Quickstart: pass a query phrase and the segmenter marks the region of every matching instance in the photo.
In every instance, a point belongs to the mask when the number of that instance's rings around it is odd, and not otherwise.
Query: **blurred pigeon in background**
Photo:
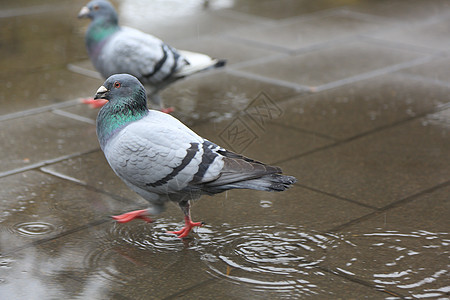
[[[97,133],[100,144],[107,160],[114,171],[128,186],[151,204],[150,208],[126,213],[112,218],[122,223],[138,218],[151,222],[149,215],[158,214],[164,210],[165,202],[170,201],[178,202],[185,216],[185,225],[181,230],[172,232],[180,237],[186,237],[194,226],[202,226],[202,222],[192,222],[190,215],[190,201],[198,198],[204,194],[211,195],[231,189],[250,189],[266,191],[284,191],[297,180],[293,177],[281,175],[282,171],[279,167],[270,166],[227,150],[199,136],[175,118],[159,111],[148,110],[145,89],[135,77],[127,74],[117,74],[108,78],[95,94],[95,99],[103,99],[107,102],[98,113],[97,122]]]
[[[224,66],[227,61],[215,59],[203,54],[175,49],[153,36],[132,28],[118,26],[118,17],[114,7],[106,0],[95,0],[90,2],[80,10],[78,18],[88,18],[92,20],[87,30],[85,38],[88,54],[94,66],[101,74],[105,78],[118,73],[126,73],[136,76],[146,87],[151,105],[165,112],[172,112],[173,108],[165,109],[159,95],[159,91],[175,81],[198,72]],[[100,107],[105,103],[91,99],[84,102],[96,107]]]

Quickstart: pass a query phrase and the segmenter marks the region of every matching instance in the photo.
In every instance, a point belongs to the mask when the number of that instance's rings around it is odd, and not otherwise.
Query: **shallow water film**
[[[172,115],[206,138],[230,150],[279,167],[299,180],[292,188],[280,194],[239,189],[204,197],[192,204],[192,219],[206,223],[183,240],[168,232],[184,226],[182,211],[173,203],[150,224],[140,220],[118,225],[109,216],[147,207],[147,203],[127,187],[112,171],[101,152],[96,135],[95,122],[98,110],[79,102],[83,98],[92,97],[104,81],[89,61],[83,38],[89,21],[76,19],[79,11],[88,1],[21,0],[4,3],[0,9],[0,154],[0,299],[448,299],[450,295],[450,104],[450,3],[446,0],[342,0],[301,1],[297,0],[139,0],[113,1],[122,24],[156,35],[175,48],[204,53],[214,57],[227,59],[227,66],[182,79],[160,93],[167,107],[174,107]]]

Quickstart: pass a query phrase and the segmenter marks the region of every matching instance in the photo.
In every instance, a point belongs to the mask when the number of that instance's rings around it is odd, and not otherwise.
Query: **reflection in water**
[[[346,242],[336,235],[307,231],[302,227],[279,224],[266,226],[251,226],[227,228],[211,238],[211,242],[205,249],[202,259],[208,266],[212,275],[226,278],[238,284],[251,284],[255,291],[269,290],[280,293],[281,297],[291,297],[295,295],[311,295],[324,293],[319,284],[321,280],[325,280],[326,273],[315,267],[326,259],[328,251],[340,245],[345,248]]]

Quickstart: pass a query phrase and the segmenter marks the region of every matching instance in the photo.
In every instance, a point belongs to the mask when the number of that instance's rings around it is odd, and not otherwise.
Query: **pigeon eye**
[[[116,88],[120,88],[121,87],[121,83],[117,81],[114,82],[114,87]]]
[[[97,6],[96,4],[93,8],[94,10],[98,10],[99,8],[98,4]]]

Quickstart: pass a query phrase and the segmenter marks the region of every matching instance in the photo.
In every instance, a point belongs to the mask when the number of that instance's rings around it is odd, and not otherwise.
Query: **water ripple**
[[[49,223],[41,222],[27,222],[25,223],[19,223],[15,225],[14,225],[12,229],[22,235],[31,236],[36,236],[48,234],[55,231],[55,226]]]
[[[239,284],[250,284],[255,291],[271,290],[285,296],[315,294],[324,292],[317,283],[324,279],[325,274],[315,267],[326,259],[328,251],[343,243],[339,236],[311,231],[295,226],[277,224],[265,226],[250,226],[225,228],[213,236],[202,238],[209,241],[209,245],[204,245],[202,259],[208,267],[211,275],[225,278]]]

